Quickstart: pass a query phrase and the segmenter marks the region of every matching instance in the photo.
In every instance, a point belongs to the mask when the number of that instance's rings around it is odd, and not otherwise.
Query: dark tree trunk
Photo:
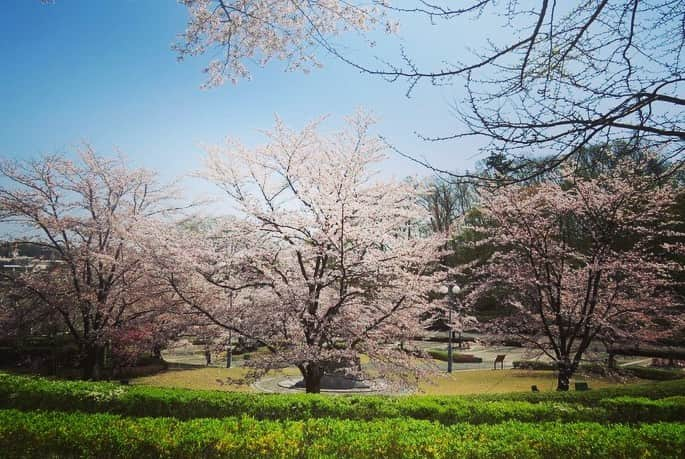
[[[319,364],[314,363],[310,363],[299,368],[301,372],[304,380],[306,393],[320,393],[321,389],[321,381],[323,374],[323,370]]]
[[[565,362],[561,361],[563,362],[558,362],[558,374],[557,391],[568,391],[570,388],[570,380],[574,373],[575,369],[573,365],[569,362]]]

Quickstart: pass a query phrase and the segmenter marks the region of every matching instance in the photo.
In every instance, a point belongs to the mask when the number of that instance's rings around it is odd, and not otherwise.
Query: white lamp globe
[[[461,288],[457,285],[456,284],[452,286],[452,291],[454,294],[458,294],[461,290]]]
[[[449,287],[445,285],[441,285],[438,290],[440,294],[445,294],[449,293]]]

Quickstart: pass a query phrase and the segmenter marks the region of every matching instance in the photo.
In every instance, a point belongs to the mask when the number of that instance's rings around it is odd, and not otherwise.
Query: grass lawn
[[[242,367],[232,368],[207,367],[205,368],[174,370],[165,371],[155,375],[138,378],[132,380],[132,384],[153,386],[160,387],[169,387],[193,389],[215,390],[245,392],[255,392],[248,381],[243,380],[248,373],[248,369]],[[300,375],[299,371],[295,368],[290,368],[283,370],[269,372],[268,376],[281,374],[285,376]]]
[[[530,391],[532,385],[537,385],[540,391],[550,391],[556,389],[556,379],[552,371],[510,370],[474,370],[472,371],[457,371],[450,375],[437,375],[428,381],[420,383],[418,393],[430,395],[452,395]],[[248,370],[241,367],[228,369],[224,368],[209,367],[183,370],[171,370],[154,375],[135,379],[131,383],[150,386],[245,392],[255,391],[244,378]],[[579,377],[575,379],[587,381],[591,389],[620,385],[640,380],[619,381],[615,379]],[[299,376],[299,371],[293,367],[277,372],[270,372],[268,376]]]

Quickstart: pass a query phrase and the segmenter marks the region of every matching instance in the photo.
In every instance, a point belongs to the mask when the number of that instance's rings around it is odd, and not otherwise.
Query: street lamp
[[[448,373],[452,373],[453,365],[452,327],[452,312],[455,301],[455,295],[459,293],[461,289],[458,285],[454,284],[449,284],[443,285],[439,288],[440,293],[448,295],[448,326],[449,330],[448,343],[448,355],[447,359],[448,363]]]

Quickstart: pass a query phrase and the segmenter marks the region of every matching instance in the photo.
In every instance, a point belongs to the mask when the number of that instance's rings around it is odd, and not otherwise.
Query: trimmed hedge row
[[[511,362],[514,369],[535,370],[556,370],[556,364],[547,361],[531,360],[519,360]]]
[[[640,378],[663,381],[675,380],[685,378],[685,374],[681,371],[656,368],[633,366],[623,367],[620,369],[621,373]]]
[[[132,416],[173,417],[180,419],[205,418],[218,418],[247,415],[258,419],[295,420],[326,417],[330,418],[366,420],[403,417],[438,421],[444,424],[467,422],[476,424],[497,423],[512,420],[524,422],[557,421],[638,422],[685,421],[685,396],[685,385],[682,381],[630,387],[605,391],[593,391],[594,399],[582,398],[580,393],[565,394],[565,399],[554,398],[559,394],[544,394],[536,399],[506,400],[517,394],[504,394],[493,400],[484,397],[412,396],[397,397],[383,396],[347,396],[248,394],[117,385],[113,384],[54,380],[0,374],[0,408],[12,408],[24,410],[41,410],[103,412]]]
[[[635,366],[619,367],[614,370],[620,374],[632,376],[639,378],[660,381],[667,381],[681,379],[685,378],[685,374],[682,371],[657,368]],[[527,370],[555,370],[556,366],[553,362],[522,360],[513,362],[513,368]],[[580,366],[580,370],[589,373],[606,373],[607,369],[605,366],[597,364],[585,364]]]
[[[453,363],[482,363],[482,358],[469,354],[453,353],[452,358]],[[436,349],[431,349],[426,352],[434,359],[442,361],[448,361],[448,353],[446,350]]]
[[[685,457],[685,425],[664,423],[641,425],[637,427],[591,423],[550,423],[532,424],[513,422],[494,425],[457,424],[450,426],[410,419],[391,419],[367,422],[327,419],[314,419],[303,421],[258,421],[251,418],[203,419],[184,421],[168,418],[126,418],[104,414],[84,414],[49,412],[22,412],[14,410],[0,410],[0,450],[9,457],[38,458],[51,457],[194,458],[198,457],[257,458],[445,458],[449,457],[526,458],[570,457],[606,458],[651,457],[675,458]]]

